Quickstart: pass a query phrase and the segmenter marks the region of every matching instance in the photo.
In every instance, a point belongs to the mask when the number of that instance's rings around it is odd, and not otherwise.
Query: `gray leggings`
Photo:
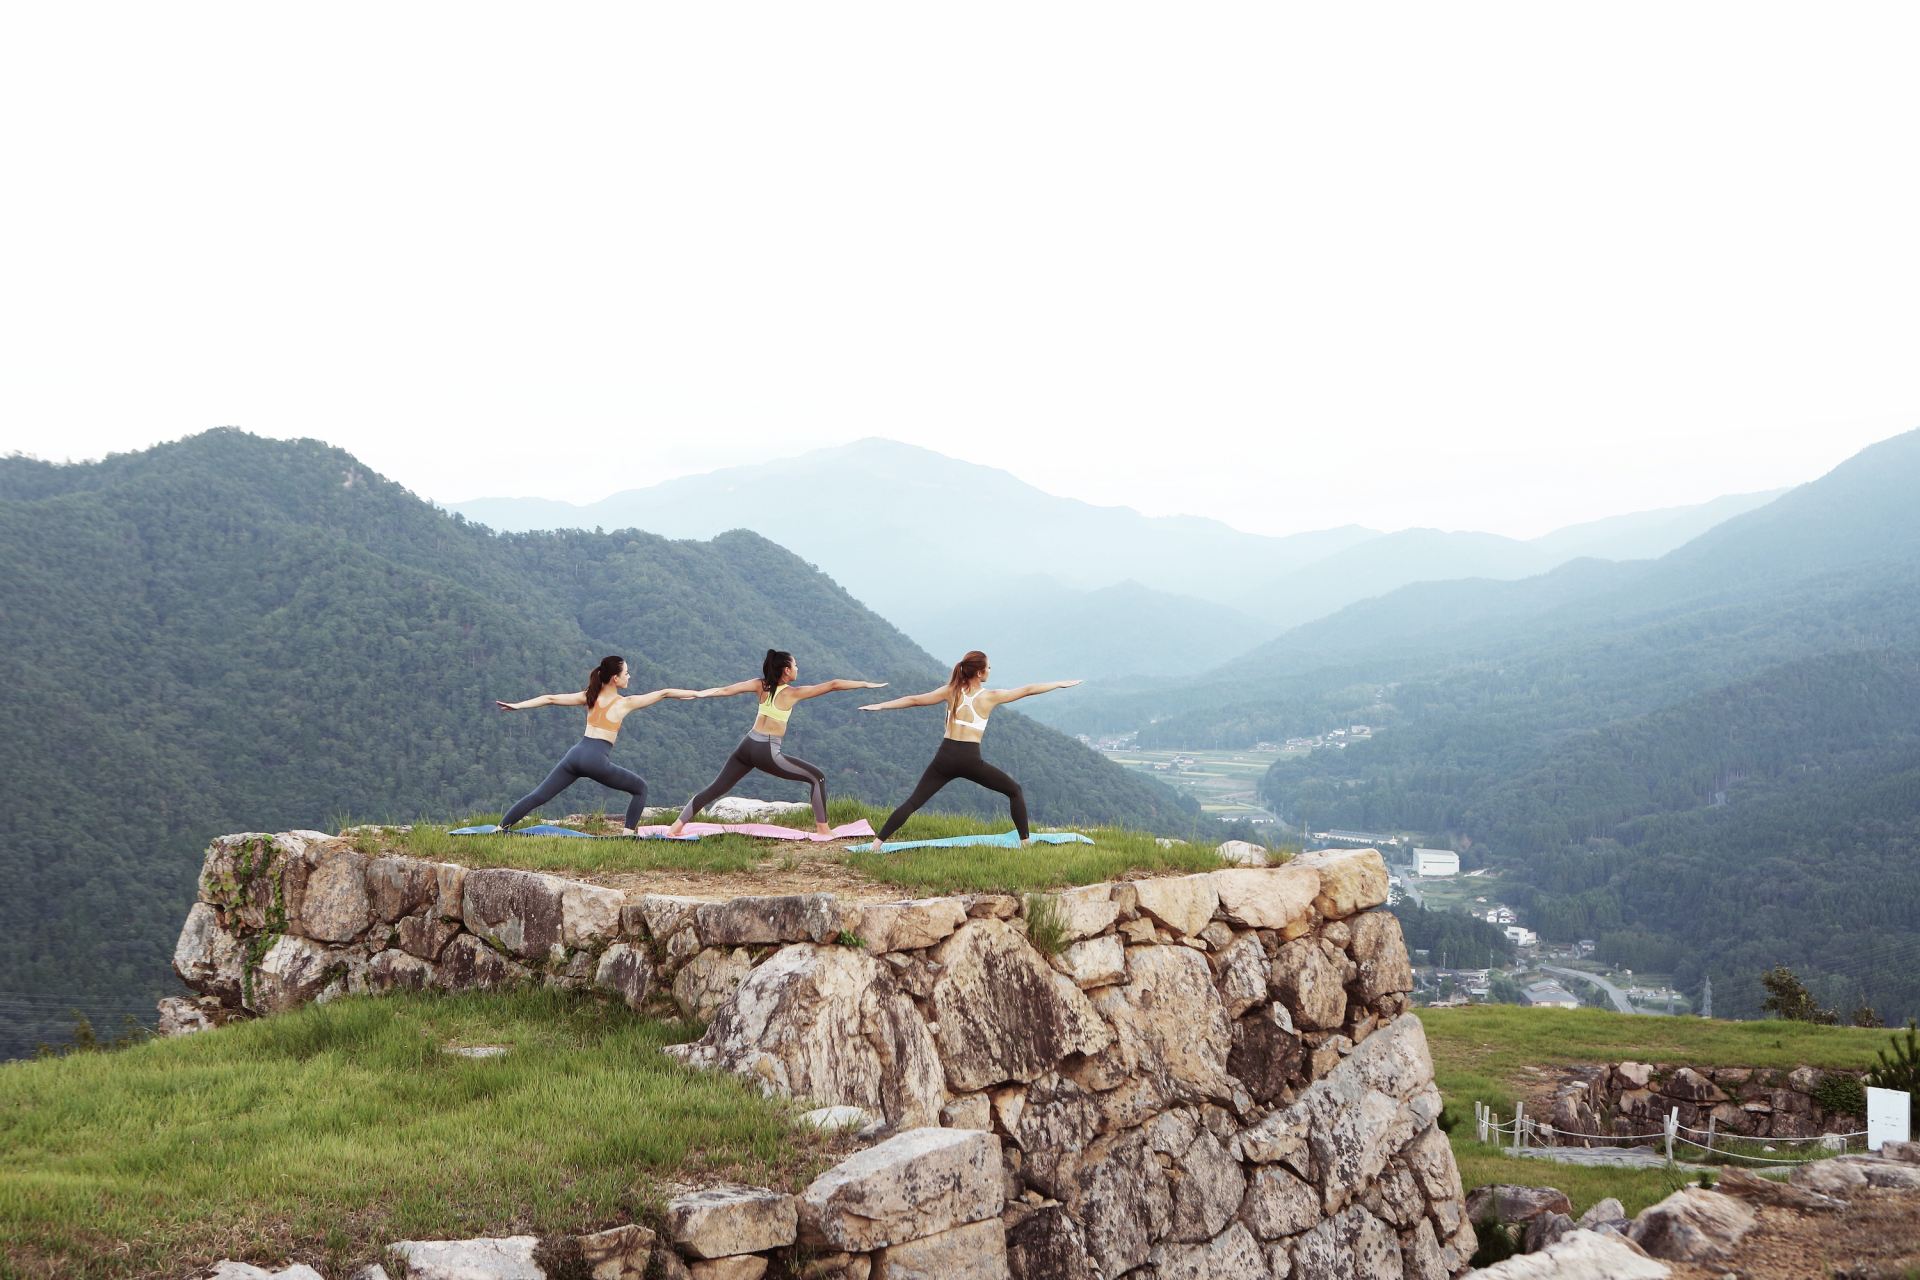
[[[615,790],[628,792],[630,797],[623,826],[631,828],[637,825],[645,805],[647,784],[641,776],[612,763],[610,757],[612,744],[598,738],[584,737],[563,758],[537,789],[514,804],[502,818],[501,826],[509,827],[533,810],[548,802],[584,776]]]
[[[741,741],[713,781],[689,801],[679,814],[679,821],[684,824],[709,804],[726,794],[750,772],[757,770],[780,778],[809,783],[812,809],[816,823],[826,823],[826,790],[823,771],[808,762],[782,754],[779,739],[756,732],[749,732]]]

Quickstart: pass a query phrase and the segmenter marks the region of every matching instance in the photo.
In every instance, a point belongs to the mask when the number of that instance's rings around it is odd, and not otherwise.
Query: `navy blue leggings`
[[[964,779],[1006,796],[1019,837],[1024,841],[1030,837],[1029,818],[1022,787],[999,768],[983,762],[979,743],[943,738],[933,760],[927,767],[911,795],[889,815],[878,834],[882,843],[890,838],[908,818],[952,780]]]
[[[584,736],[562,759],[538,788],[515,803],[503,817],[501,825],[506,828],[561,793],[582,777],[589,778],[617,791],[629,792],[630,798],[623,825],[628,828],[637,826],[645,805],[647,783],[641,776],[612,763],[610,757],[612,744],[601,739]]]

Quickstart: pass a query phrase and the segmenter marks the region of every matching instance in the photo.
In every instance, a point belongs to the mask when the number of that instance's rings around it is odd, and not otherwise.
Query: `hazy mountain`
[[[1615,560],[1651,559],[1663,556],[1722,522],[1768,504],[1788,490],[1722,496],[1699,504],[1638,512],[1568,526],[1533,540],[1530,545],[1559,562],[1581,557]]]
[[[1355,526],[1282,537],[1247,534],[1204,517],[1149,517],[1050,495],[1000,470],[891,441],[869,441],[677,479],[579,506],[538,499],[484,498],[452,508],[495,529],[635,527],[672,537],[710,537],[732,527],[750,528],[801,554],[937,654],[994,646],[981,637],[1007,636],[1024,666],[1065,667],[1103,675],[1187,676],[1286,628],[1413,582],[1480,577],[1510,579],[1538,574],[1577,555],[1625,557],[1658,553],[1759,499],[1760,495],[1595,522],[1530,542],[1481,533],[1410,530],[1385,535]],[[1125,646],[1093,630],[1118,622],[1133,634]]]
[[[324,827],[347,815],[373,818],[497,811],[537,782],[580,731],[577,712],[497,713],[491,699],[578,688],[599,655],[625,653],[640,687],[716,684],[756,673],[767,646],[793,650],[806,677],[852,676],[929,688],[945,667],[790,552],[746,531],[696,543],[632,532],[498,535],[445,514],[320,442],[274,442],[224,430],[93,464],[58,466],[15,457],[0,465],[0,676],[9,693],[0,702],[0,877],[0,1054],[23,1051],[66,1027],[57,996],[111,1024],[119,1011],[150,1015],[207,839],[224,831]],[[994,757],[1024,782],[1037,822],[1111,819],[1153,829],[1191,825],[1193,808],[1075,743],[1012,713],[995,721]],[[853,694],[814,701],[794,718],[793,750],[825,768],[834,791],[882,803],[905,795],[939,736],[938,710],[858,717]],[[752,716],[750,706],[730,701],[662,704],[631,721],[615,758],[649,778],[655,803],[677,803],[707,781]],[[608,803],[606,793],[586,785],[564,795],[553,812]],[[766,778],[756,793],[789,796],[798,788]],[[974,798],[961,788],[942,801],[964,808]]]

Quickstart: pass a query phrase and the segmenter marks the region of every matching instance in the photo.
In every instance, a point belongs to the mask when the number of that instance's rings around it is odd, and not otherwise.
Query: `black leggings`
[[[627,792],[631,795],[623,825],[630,829],[637,825],[645,805],[647,783],[640,775],[613,764],[610,758],[612,744],[602,739],[584,737],[562,759],[537,789],[515,803],[502,818],[501,825],[507,827],[555,797],[582,777],[589,778],[615,790]]]
[[[678,822],[685,823],[709,804],[726,794],[751,771],[758,770],[776,777],[809,784],[811,805],[816,823],[823,824],[827,821],[825,774],[815,766],[803,760],[782,754],[780,740],[767,735],[751,732],[743,738],[713,781],[687,803],[680,813]]]
[[[884,842],[915,812],[953,779],[963,778],[1008,797],[1014,823],[1022,841],[1030,837],[1029,820],[1022,787],[1006,773],[982,760],[980,743],[943,738],[934,758],[924,772],[910,797],[889,815],[879,833],[879,839]]]

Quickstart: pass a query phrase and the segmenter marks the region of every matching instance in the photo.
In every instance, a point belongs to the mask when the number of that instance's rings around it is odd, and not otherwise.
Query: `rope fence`
[[[1509,1147],[1517,1153],[1536,1141],[1542,1148],[1558,1145],[1588,1147],[1619,1147],[1659,1141],[1664,1144],[1666,1161],[1673,1163],[1676,1144],[1696,1149],[1720,1159],[1746,1161],[1766,1165],[1794,1165],[1819,1156],[1808,1153],[1790,1157],[1764,1156],[1730,1148],[1728,1142],[1780,1145],[1816,1143],[1828,1148],[1836,1155],[1844,1153],[1853,1140],[1867,1137],[1866,1130],[1801,1137],[1756,1137],[1719,1133],[1712,1119],[1705,1130],[1679,1123],[1677,1110],[1668,1111],[1662,1130],[1643,1134],[1606,1134],[1568,1131],[1525,1115],[1525,1102],[1516,1103],[1514,1114],[1504,1121],[1486,1103],[1475,1102],[1476,1138],[1483,1143]],[[1573,1141],[1556,1143],[1555,1138]]]

